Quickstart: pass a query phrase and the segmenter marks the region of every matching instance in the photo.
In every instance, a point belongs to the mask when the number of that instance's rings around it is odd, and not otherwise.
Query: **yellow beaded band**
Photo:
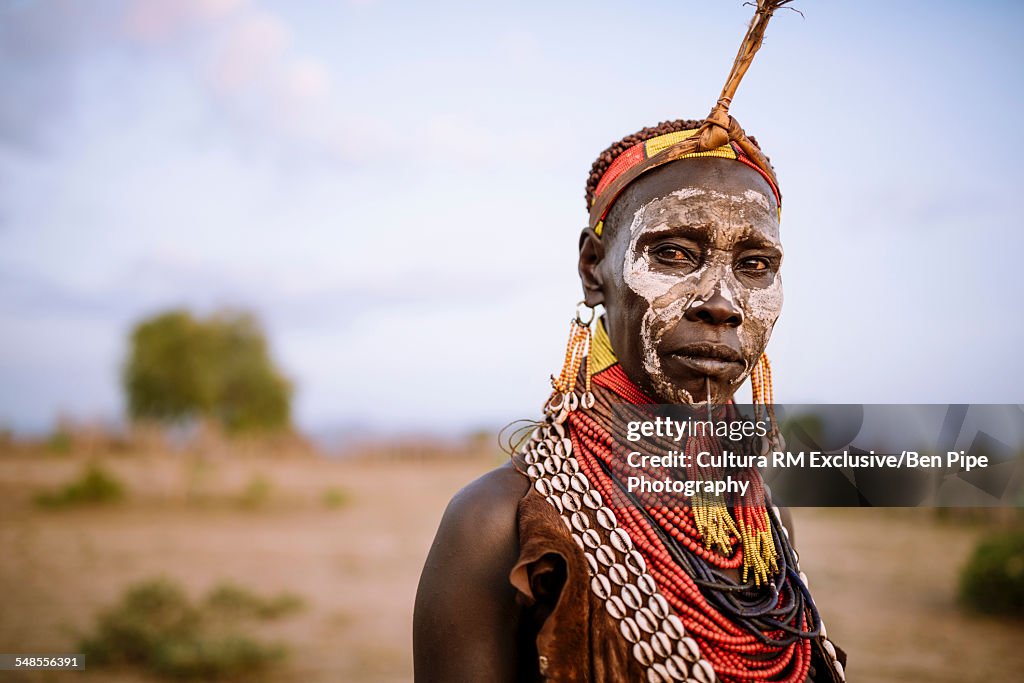
[[[632,146],[615,158],[602,177],[595,190],[592,204],[596,204],[610,185],[624,173],[656,157],[673,146],[696,135],[702,129],[696,128],[691,130],[679,131],[655,137]],[[781,197],[776,184],[772,177],[745,155],[734,142],[731,141],[713,150],[693,152],[676,156],[673,160],[710,157],[724,158],[738,160],[759,172],[766,180],[772,189],[781,213]],[[594,225],[594,232],[599,236],[603,233],[604,215]]]

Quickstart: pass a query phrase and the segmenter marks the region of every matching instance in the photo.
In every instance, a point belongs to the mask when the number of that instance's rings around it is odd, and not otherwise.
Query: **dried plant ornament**
[[[759,172],[771,186],[781,212],[781,195],[773,168],[761,150],[748,138],[740,125],[729,113],[729,107],[740,83],[762,43],[767,24],[775,10],[788,4],[792,0],[758,0],[757,8],[718,100],[697,130],[672,133],[639,143],[620,155],[609,167],[598,184],[590,211],[590,226],[599,236],[602,232],[604,219],[611,206],[624,188],[641,175],[670,162],[688,158],[719,157],[735,159]]]

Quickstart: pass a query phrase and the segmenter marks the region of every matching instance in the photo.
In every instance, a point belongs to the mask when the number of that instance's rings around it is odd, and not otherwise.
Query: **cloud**
[[[495,273],[474,278],[474,288],[467,290],[461,276],[429,270],[408,270],[375,280],[337,278],[312,282],[305,278],[252,266],[203,263],[182,254],[164,253],[139,258],[104,281],[89,287],[74,285],[53,276],[9,268],[0,271],[0,318],[31,319],[38,317],[123,324],[159,309],[184,306],[205,310],[227,307],[247,307],[285,327],[343,329],[363,314],[388,315],[403,309],[430,310],[477,310],[529,293],[531,288],[517,283],[517,277],[510,273]]]
[[[233,132],[248,131],[262,139],[281,137],[282,149],[293,145],[319,147],[336,156],[346,148],[336,140],[340,133],[335,126],[325,126],[323,122],[335,120],[336,103],[329,102],[333,89],[330,68],[320,59],[300,52],[295,42],[293,29],[284,17],[248,0],[192,0],[182,3],[162,0],[151,7],[151,3],[140,0],[129,5],[124,23],[126,36],[169,51],[191,66],[192,75],[219,109],[233,122]]]
[[[263,11],[249,11],[237,19],[218,38],[213,58],[207,67],[206,77],[217,93],[223,96],[229,96],[247,88],[267,84],[266,75],[281,70],[286,70],[288,66],[285,62],[292,39],[291,32],[279,17]],[[275,91],[271,96],[283,94]]]
[[[0,142],[23,154],[59,153],[69,138],[61,135],[96,108],[96,102],[141,125],[170,117],[163,88],[191,89],[191,93],[173,95],[179,103],[191,98],[198,116],[208,117],[194,127],[217,131],[218,141],[234,145],[239,155],[258,153],[286,163],[322,163],[339,170],[395,162],[433,170],[471,164],[486,170],[566,151],[563,146],[543,148],[536,133],[521,126],[498,126],[484,110],[447,101],[445,94],[465,80],[476,82],[485,74],[534,73],[543,63],[539,40],[528,32],[511,29],[497,36],[487,64],[415,61],[382,67],[380,77],[371,83],[352,78],[346,62],[329,62],[304,50],[290,19],[256,0],[116,0],[93,12],[80,3],[51,0],[5,13],[0,32]],[[439,89],[428,107],[416,88],[436,80]],[[114,72],[94,82],[91,75]],[[112,98],[110,88],[116,83],[120,93]]]
[[[323,99],[331,92],[331,80],[329,72],[325,65],[319,61],[306,58],[296,60],[288,66],[284,86],[290,100],[303,101],[314,101]]]
[[[248,4],[248,0],[135,0],[127,3],[123,11],[120,29],[124,35],[142,43],[153,45],[163,45],[177,38],[181,33],[223,18],[239,11]]]
[[[81,87],[81,75],[93,65],[111,57],[124,66],[125,88],[146,91],[158,63],[176,64],[207,99],[211,112],[224,116],[228,132],[271,141],[278,137],[281,150],[292,144],[320,145],[331,154],[340,156],[348,147],[337,139],[348,133],[323,122],[338,120],[329,66],[314,56],[302,53],[295,44],[292,27],[282,16],[249,0],[122,0],[94,10],[92,4],[51,0],[7,9],[0,22],[0,134],[0,141],[23,152],[40,153],[53,149],[54,133],[76,115],[80,99],[88,92]]]
[[[69,110],[73,97],[76,56],[98,45],[101,26],[109,21],[109,15],[100,9],[90,13],[84,3],[61,2],[57,3],[23,3],[0,7],[0,151],[3,146],[25,153],[41,153],[50,146],[45,134],[48,124]]]

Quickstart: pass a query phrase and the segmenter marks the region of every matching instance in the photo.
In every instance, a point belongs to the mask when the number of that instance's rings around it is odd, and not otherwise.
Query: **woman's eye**
[[[740,263],[740,268],[746,271],[767,271],[770,267],[770,263],[767,258],[759,257],[752,257],[742,260]]]
[[[693,260],[691,254],[686,250],[679,247],[671,246],[664,246],[655,250],[655,254],[660,260],[668,262],[688,262]]]

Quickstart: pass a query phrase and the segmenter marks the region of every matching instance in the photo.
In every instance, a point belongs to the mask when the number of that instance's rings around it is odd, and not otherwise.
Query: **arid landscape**
[[[290,593],[300,597],[305,606],[295,614],[255,626],[261,636],[286,643],[289,655],[262,673],[260,680],[287,682],[356,681],[367,683],[398,683],[412,680],[411,611],[419,572],[446,501],[460,486],[500,462],[500,455],[467,458],[399,459],[346,459],[127,454],[102,457],[101,466],[124,484],[127,496],[115,505],[40,506],[38,496],[76,478],[88,462],[81,456],[20,453],[0,456],[0,652],[72,652],[94,625],[96,616],[134,582],[159,577],[174,579],[195,597],[226,580],[260,594]],[[987,528],[976,523],[939,521],[931,511],[794,509],[798,549],[832,637],[850,653],[849,680],[882,683],[931,681],[939,683],[1019,680],[1024,667],[1024,623],[967,614],[956,603],[956,577],[974,542]],[[158,681],[137,669],[88,667],[84,673],[0,673],[0,679],[16,681]]]

